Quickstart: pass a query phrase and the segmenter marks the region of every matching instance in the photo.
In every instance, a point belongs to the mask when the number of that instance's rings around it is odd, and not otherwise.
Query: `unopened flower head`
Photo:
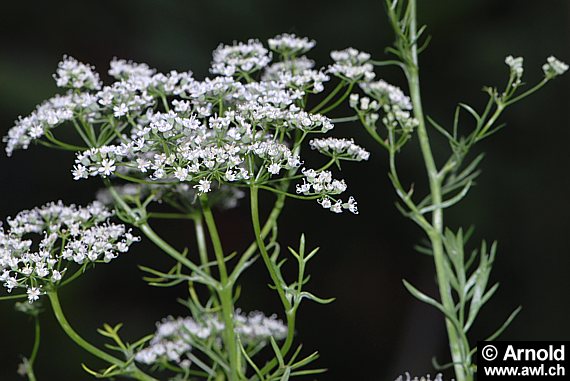
[[[553,78],[560,75],[564,74],[568,70],[569,66],[565,63],[559,60],[553,56],[549,56],[546,63],[545,63],[542,68],[546,77],[549,78]]]
[[[128,251],[131,244],[139,239],[126,230],[125,225],[115,224],[108,221],[112,214],[101,203],[95,202],[86,207],[66,206],[59,202],[30,210],[22,211],[13,218],[7,220],[7,229],[0,229],[0,280],[9,293],[16,289],[25,288],[29,302],[37,301],[47,288],[55,287],[72,271],[84,271],[88,263],[107,262]]]
[[[514,80],[512,86],[516,86],[521,83],[522,76],[524,71],[523,64],[523,57],[514,57],[510,55],[506,57],[505,62],[509,67]]]

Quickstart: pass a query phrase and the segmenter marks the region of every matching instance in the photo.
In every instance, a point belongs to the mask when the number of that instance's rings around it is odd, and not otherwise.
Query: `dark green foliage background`
[[[199,78],[207,74],[211,51],[221,42],[254,38],[264,39],[285,31],[309,36],[319,41],[313,56],[320,63],[329,63],[328,51],[353,46],[383,58],[383,48],[392,42],[380,1],[356,0],[271,1],[267,0],[211,1],[168,0],[167,1],[2,1],[0,13],[0,132],[3,136],[18,115],[30,113],[34,105],[58,91],[51,77],[63,53],[95,65],[103,73],[113,55],[145,62],[163,71],[192,69]],[[370,164],[347,165],[344,175],[361,208],[360,216],[330,214],[314,203],[290,202],[281,222],[282,244],[294,244],[301,232],[306,232],[309,246],[321,245],[321,254],[313,264],[313,289],[321,296],[337,296],[337,301],[330,306],[306,305],[299,318],[298,337],[308,351],[321,349],[320,365],[331,369],[322,380],[389,380],[406,370],[416,373],[431,372],[431,355],[446,356],[446,338],[441,317],[431,308],[411,299],[399,282],[404,276],[431,295],[436,294],[431,259],[415,252],[412,247],[420,238],[420,231],[393,208],[395,197],[386,175],[386,158],[357,125],[342,125],[334,133],[352,136],[374,152]],[[568,145],[570,141],[569,98],[569,74],[505,113],[508,128],[479,147],[488,153],[482,165],[484,173],[466,201],[446,214],[451,226],[477,224],[476,238],[499,239],[500,246],[493,279],[503,283],[496,297],[484,311],[472,337],[481,339],[492,330],[520,303],[524,310],[503,338],[517,340],[570,340],[569,273],[570,163]],[[448,125],[457,100],[481,107],[485,100],[482,85],[502,85],[508,76],[503,60],[507,54],[525,56],[525,78],[531,83],[540,80],[542,63],[550,53],[570,62],[570,5],[567,1],[419,0],[421,21],[428,24],[434,41],[422,57],[423,95],[428,114]],[[154,329],[154,322],[165,315],[186,313],[176,301],[184,289],[153,289],[141,282],[137,262],[166,269],[171,263],[150,244],[143,243],[112,265],[100,266],[61,294],[64,309],[82,334],[99,341],[94,329],[104,323],[125,322],[124,337],[133,340]],[[88,203],[100,185],[97,180],[74,182],[70,174],[73,155],[34,147],[26,152],[17,152],[11,160],[0,154],[1,183],[0,212],[2,219],[21,210],[62,198],[65,202]],[[43,315],[45,333],[36,372],[42,381],[88,379],[79,366],[82,361],[93,367],[101,365],[76,348],[60,330],[49,312]],[[32,325],[6,302],[0,304],[0,380],[15,380],[19,353],[27,354],[31,348]],[[267,288],[268,277],[259,263],[243,281],[244,292],[239,304],[246,310],[280,311],[276,298]],[[218,216],[227,250],[243,248],[251,235],[246,206]],[[421,191],[425,178],[415,142],[401,156],[401,173]],[[191,242],[191,225],[167,222],[157,228],[180,247]],[[402,78],[398,71],[385,69],[378,76],[402,86]],[[444,152],[445,144],[432,132],[436,152]]]

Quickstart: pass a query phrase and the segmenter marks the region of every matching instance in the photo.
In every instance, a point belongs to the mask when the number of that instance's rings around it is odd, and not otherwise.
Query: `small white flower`
[[[53,270],[52,273],[51,281],[55,283],[60,281],[62,279],[62,275],[59,271],[55,270]]]
[[[343,204],[343,208],[346,209],[348,209],[351,213],[356,214],[360,213],[358,212],[357,203],[354,197],[350,196],[347,203]]]
[[[273,163],[268,166],[268,172],[272,174],[272,175],[276,175],[279,174],[280,170],[281,170],[281,166],[280,165],[276,163]]]
[[[116,117],[121,117],[128,114],[129,110],[128,107],[126,103],[122,103],[118,106],[114,106],[113,109],[115,118]]]
[[[342,202],[339,200],[333,204],[330,208],[330,212],[331,211],[335,213],[342,213]]]
[[[41,290],[39,288],[35,287],[31,287],[27,289],[27,296],[29,303],[33,303],[33,302],[38,300],[41,294]]]
[[[180,167],[179,167],[175,170],[174,175],[174,177],[181,181],[186,181],[188,177],[189,174],[188,169]]]
[[[199,184],[195,185],[193,188],[197,189],[200,194],[207,193],[211,191],[211,182],[205,179],[201,179],[200,181],[199,179]]]
[[[98,172],[102,174],[104,177],[109,176],[116,170],[115,161],[111,159],[103,159],[100,164],[100,167],[98,168]]]
[[[317,202],[319,202],[323,208],[327,209],[331,208],[332,204],[330,199],[329,198],[325,198]]]
[[[18,282],[16,278],[14,277],[8,277],[5,282],[4,285],[9,293],[15,288],[18,286]]]
[[[88,173],[87,169],[84,165],[78,164],[76,164],[73,168],[72,173],[74,177],[74,181],[75,180],[83,179],[88,177]]]

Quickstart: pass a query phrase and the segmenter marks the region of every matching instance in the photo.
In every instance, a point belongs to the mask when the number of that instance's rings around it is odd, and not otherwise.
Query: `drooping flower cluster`
[[[302,172],[304,176],[302,184],[297,184],[296,189],[296,193],[308,196],[317,196],[318,202],[323,208],[328,209],[332,212],[336,213],[340,213],[344,210],[348,210],[354,214],[358,214],[357,203],[353,197],[349,197],[348,202],[344,203],[340,200],[334,198],[333,196],[342,193],[346,190],[347,186],[344,180],[333,179],[331,171],[317,171],[313,169],[303,169]]]
[[[225,325],[216,314],[203,316],[199,321],[191,317],[179,318],[168,317],[157,323],[157,329],[148,346],[137,353],[135,358],[138,362],[149,365],[159,362],[172,362],[184,368],[190,367],[191,362],[186,355],[191,351],[194,343],[203,342],[214,339],[219,346],[222,341],[222,336]],[[268,317],[260,312],[252,312],[247,315],[237,310],[234,316],[234,329],[240,340],[244,345],[253,344],[265,344],[272,338],[277,341],[285,338],[288,332],[286,325],[274,315]]]
[[[125,225],[115,224],[108,221],[112,214],[101,203],[95,202],[86,207],[66,206],[57,201],[31,210],[22,211],[13,218],[7,220],[7,229],[0,229],[0,280],[9,293],[18,288],[25,288],[30,302],[37,301],[45,288],[58,285],[72,269],[68,266],[81,265],[98,262],[109,262],[120,254],[128,251],[131,244],[139,239],[126,230]]]
[[[330,138],[314,139],[309,142],[312,149],[317,150],[321,153],[332,158],[357,161],[369,160],[370,153],[361,147],[355,144],[353,139],[343,139],[328,137]]]

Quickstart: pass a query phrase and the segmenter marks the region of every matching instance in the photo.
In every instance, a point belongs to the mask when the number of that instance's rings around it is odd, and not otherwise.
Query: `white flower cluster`
[[[63,123],[72,119],[74,115],[73,111],[79,99],[78,95],[68,95],[60,96],[58,95],[48,100],[37,106],[35,111],[28,116],[17,120],[14,127],[9,130],[7,135],[2,140],[7,143],[6,150],[7,155],[11,156],[14,150],[21,148],[26,150],[32,141],[40,138],[49,130]]]
[[[94,71],[93,67],[80,62],[72,57],[64,56],[63,60],[59,63],[58,68],[54,77],[58,87],[77,89],[83,89],[96,90],[101,88],[101,82],[98,73]]]
[[[268,44],[271,50],[275,51],[285,56],[289,56],[306,53],[313,48],[316,44],[316,42],[305,37],[298,37],[293,34],[288,34],[284,33],[268,40]]]
[[[192,350],[192,344],[199,341],[205,341],[213,339],[219,345],[225,324],[215,315],[208,315],[198,320],[191,317],[179,318],[167,317],[157,324],[157,329],[148,346],[137,353],[134,359],[141,363],[151,365],[161,361],[172,362],[184,368],[188,368],[191,363],[186,354]],[[238,310],[234,315],[235,331],[244,345],[266,343],[272,338],[279,341],[286,337],[288,330],[281,320],[274,315],[267,317],[262,312],[252,312],[246,315]]]
[[[280,76],[284,73],[288,73],[289,75],[293,75],[301,73],[306,70],[314,69],[315,65],[315,62],[305,56],[299,57],[279,62],[275,62],[268,66],[264,71],[262,78],[262,80],[267,81],[272,81],[270,80],[278,81]]]
[[[232,45],[226,45],[222,44],[213,52],[213,61],[211,71],[214,74],[218,74],[226,76],[233,76],[234,74],[249,73],[260,70],[269,64],[271,60],[271,55],[261,42],[252,39],[245,43],[239,42]]]
[[[85,132],[82,137],[84,147],[71,146],[78,151],[72,173],[76,180],[97,176],[119,176],[126,180],[150,181],[163,186],[184,183],[199,194],[215,191],[223,184],[248,183],[252,179],[261,184],[273,176],[293,176],[290,171],[300,167],[299,146],[291,143],[292,137],[303,138],[308,134],[326,133],[334,127],[329,117],[304,110],[307,94],[321,92],[329,78],[324,68],[314,69],[314,62],[303,56],[290,56],[270,66],[271,54],[257,39],[245,43],[235,43],[231,46],[221,45],[214,51],[211,72],[219,75],[201,80],[194,79],[191,72],[160,73],[146,65],[115,58],[110,65],[109,73],[117,81],[101,87],[84,85],[63,96],[55,97],[38,107],[30,116],[18,120],[5,138],[8,154],[19,148],[26,148],[33,142],[39,140],[50,145],[59,145],[60,141],[54,135],[54,127],[66,122]],[[349,49],[333,53],[338,67],[359,67],[365,71],[372,68],[368,54]],[[313,46],[314,41],[290,35],[281,35],[271,40],[270,47],[280,51],[284,49],[301,54]],[[92,70],[88,66],[66,57],[61,67],[75,66]],[[360,76],[343,69],[332,69],[352,76],[352,81]],[[260,75],[250,76],[255,70],[263,70]]]
[[[141,137],[134,142],[91,149],[78,154],[73,172],[75,180],[91,176],[98,176],[107,177],[122,168],[126,170],[137,170],[143,173],[151,171],[150,178],[154,180],[184,181],[198,181],[195,187],[199,193],[208,193],[211,189],[211,179],[228,182],[234,182],[251,178],[251,173],[242,166],[246,155],[254,155],[262,160],[269,173],[276,175],[282,169],[290,169],[298,167],[301,163],[299,156],[293,154],[285,144],[267,140],[257,141],[247,144],[241,144],[237,142],[225,143],[219,146],[214,143],[218,138],[214,127],[210,134],[199,134],[174,147],[169,155],[159,150],[153,151],[155,147],[151,144],[145,145],[145,138]],[[206,144],[197,146],[202,138]]]
[[[515,79],[512,84],[513,88],[517,86],[521,83],[524,70],[523,63],[524,60],[523,57],[516,57],[516,58],[510,55],[505,58],[505,64],[509,67],[511,74]]]
[[[380,80],[369,84],[361,84],[361,86],[375,101],[367,97],[361,97],[357,94],[351,94],[349,103],[352,108],[354,108],[367,124],[374,125],[379,118],[378,111],[381,107],[385,115],[382,119],[383,124],[389,129],[400,129],[405,133],[409,133],[420,123],[411,114],[412,105],[410,99],[397,87]]]
[[[324,155],[334,158],[357,161],[369,160],[370,153],[358,145],[355,144],[353,139],[345,139],[328,137],[330,138],[314,139],[310,141],[310,145],[313,150],[317,150]]]
[[[263,80],[273,80],[287,85],[288,87],[301,90],[305,92],[318,93],[324,91],[324,83],[331,79],[323,70],[311,70],[314,66],[314,62],[303,56],[302,57],[275,63],[267,67],[262,77]]]
[[[308,196],[320,196],[318,202],[323,208],[328,209],[332,212],[341,214],[343,210],[348,210],[354,214],[358,214],[357,203],[353,197],[349,197],[348,202],[344,203],[340,200],[336,200],[330,196],[337,195],[346,191],[347,186],[344,180],[333,179],[331,171],[317,171],[313,169],[303,169],[302,172],[304,176],[302,184],[296,184],[296,193]]]
[[[108,262],[117,257],[119,253],[127,252],[131,244],[139,239],[126,230],[125,226],[108,222],[112,214],[100,202],[94,202],[86,207],[64,206],[61,201],[30,210],[22,211],[12,219],[7,220],[8,230],[0,229],[0,280],[9,293],[18,288],[26,288],[29,302],[38,300],[45,287],[52,287],[60,282],[69,271],[67,266],[98,262]]]
[[[404,94],[404,93],[401,89],[382,80],[378,80],[378,81],[360,84],[361,88],[370,96],[380,102],[380,105],[389,104],[393,106],[397,106],[403,110],[412,110],[412,104],[410,98]]]
[[[117,79],[126,79],[132,77],[145,78],[149,78],[153,76],[156,72],[156,70],[150,68],[147,64],[141,63],[137,63],[129,61],[122,59],[114,58],[110,63],[110,68],[108,74]]]
[[[559,60],[555,56],[551,56],[547,58],[547,62],[542,66],[543,71],[546,77],[551,78],[564,74],[568,70],[569,66],[565,63]]]
[[[335,63],[329,67],[328,72],[348,81],[355,81],[359,80],[370,81],[376,76],[373,70],[373,66],[370,62],[370,53],[361,52],[353,48],[348,48],[341,51],[334,51],[330,54]]]

